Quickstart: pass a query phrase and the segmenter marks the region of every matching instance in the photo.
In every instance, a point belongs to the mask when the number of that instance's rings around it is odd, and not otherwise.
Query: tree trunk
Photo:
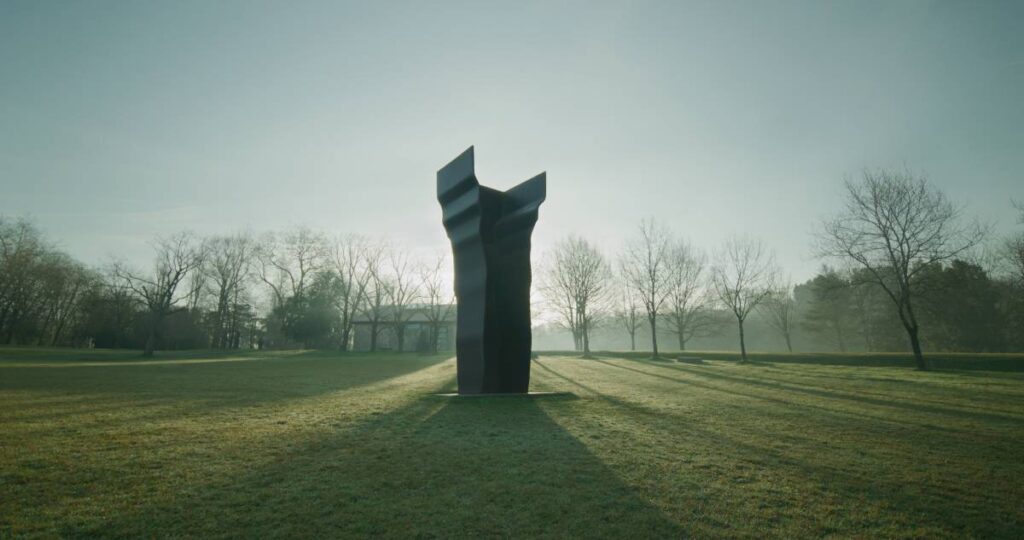
[[[685,351],[686,349],[685,330],[681,326],[677,326],[677,331],[679,346],[680,351]]]
[[[372,320],[370,328],[370,351],[374,353],[377,349],[378,327],[378,323]]]
[[[630,332],[631,344],[631,348],[630,350],[634,352],[636,351],[636,332],[635,330],[632,332]]]
[[[585,325],[582,330],[583,355],[585,358],[590,356],[589,331],[589,327],[588,329]]]
[[[789,333],[785,333],[787,334],[784,334],[785,340],[787,347],[789,353],[793,353],[793,348],[791,342],[791,337]]]
[[[917,367],[920,370],[929,370],[930,367],[927,361],[923,355],[918,334],[918,328],[909,326],[906,328],[910,341],[912,350]]]
[[[341,340],[340,349],[342,351],[349,351],[350,332],[351,332],[349,325],[347,323],[343,325],[342,336]]]
[[[738,322],[739,334],[741,349],[741,363],[745,363],[747,360],[747,355],[745,345],[744,322],[743,318],[738,318]]]
[[[651,331],[652,345],[652,357],[655,358],[659,357],[658,345],[657,341],[656,320],[656,314],[652,314],[654,315],[649,315],[649,322]]]
[[[145,345],[143,356],[146,357],[152,357],[154,353],[155,348],[156,334],[155,322],[151,327]]]

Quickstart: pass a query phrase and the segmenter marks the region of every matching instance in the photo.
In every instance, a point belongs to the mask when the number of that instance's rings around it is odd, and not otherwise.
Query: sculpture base
[[[431,394],[434,396],[446,398],[468,398],[466,399],[497,397],[504,398],[574,398],[577,396],[570,392],[529,392],[527,393],[490,393],[470,394],[448,393],[441,393]]]

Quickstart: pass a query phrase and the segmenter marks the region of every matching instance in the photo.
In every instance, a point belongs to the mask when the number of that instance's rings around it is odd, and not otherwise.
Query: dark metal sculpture
[[[458,306],[456,343],[458,390],[460,394],[528,393],[531,353],[530,294],[531,275],[530,254],[530,238],[538,216],[538,209],[546,195],[546,174],[542,173],[504,192],[481,186],[475,176],[473,146],[437,172],[437,195],[443,211],[443,223],[452,244],[455,272],[455,292]]]

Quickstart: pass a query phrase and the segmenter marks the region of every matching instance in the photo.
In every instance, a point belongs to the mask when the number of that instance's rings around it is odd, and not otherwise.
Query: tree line
[[[407,251],[384,241],[354,235],[333,239],[306,228],[255,236],[250,233],[201,237],[185,232],[154,240],[151,267],[138,269],[120,260],[100,268],[88,268],[51,244],[31,221],[0,218],[0,344],[140,348],[148,357],[157,349],[300,347],[327,347],[349,350],[353,345],[355,321],[362,320],[367,324],[370,350],[376,350],[382,331],[393,330],[401,350],[405,344],[405,326],[415,311],[422,314],[430,331],[420,349],[437,351],[439,327],[455,313],[443,255],[429,261],[414,260]]]
[[[736,235],[708,254],[654,219],[644,220],[616,256],[607,256],[584,238],[569,235],[541,257],[534,285],[543,300],[537,307],[568,332],[576,349],[589,356],[594,333],[627,335],[630,349],[647,348],[656,357],[666,348],[659,337],[672,339],[670,347],[684,352],[693,341],[732,333],[742,359],[746,359],[749,321],[773,331],[791,352],[798,337],[813,336],[838,351],[911,351],[922,369],[928,368],[923,349],[947,351],[1024,351],[1024,231],[1002,241],[996,253],[980,258],[977,249],[991,234],[922,177],[903,171],[878,170],[846,182],[842,209],[816,226],[815,251],[826,263],[814,278],[795,285],[786,280],[771,249],[753,235]],[[143,270],[119,261],[100,268],[88,268],[54,246],[29,220],[0,218],[0,344],[18,344],[141,348],[150,356],[156,349],[298,347],[352,348],[357,319],[366,328],[370,351],[378,349],[381,333],[388,329],[402,351],[411,338],[404,330],[414,313],[421,313],[431,331],[417,349],[437,351],[439,327],[455,313],[448,263],[442,255],[423,261],[387,241],[355,235],[332,238],[307,228],[256,235],[248,233],[203,237],[184,232],[154,240],[152,265]],[[1017,205],[1024,226],[1024,206]]]
[[[572,337],[575,349],[589,356],[593,331],[614,329],[629,336],[630,350],[637,350],[637,334],[643,330],[653,356],[660,354],[659,336],[674,336],[676,349],[684,352],[691,340],[721,335],[732,326],[742,361],[747,359],[746,325],[752,316],[778,335],[792,353],[795,334],[810,333],[841,351],[911,351],[920,369],[928,369],[924,348],[940,351],[1021,351],[1024,343],[1024,231],[1003,240],[995,253],[982,253],[983,242],[990,239],[990,229],[966,217],[963,210],[924,178],[907,171],[875,170],[846,181],[841,210],[819,223],[815,237],[815,253],[826,262],[821,271],[807,282],[794,285],[785,279],[772,251],[761,240],[749,235],[734,236],[709,255],[653,219],[643,220],[635,234],[614,258],[605,255],[585,239],[572,236],[558,243],[542,264],[538,283],[549,311]],[[1024,206],[1018,205],[1020,224],[1024,224]]]

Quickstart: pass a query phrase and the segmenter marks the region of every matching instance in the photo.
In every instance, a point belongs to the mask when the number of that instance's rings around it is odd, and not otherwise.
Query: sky
[[[877,167],[906,168],[921,174],[1000,233],[1016,228],[1010,198],[1024,200],[1024,2],[826,1],[594,2],[319,2],[201,1],[147,2],[1,0],[0,5],[0,215],[30,217],[65,250],[86,263],[101,264],[113,257],[144,263],[153,237],[183,230],[213,234],[307,226],[333,234],[380,234],[423,254],[448,249],[436,198],[435,171],[468,147],[475,146],[477,174],[482,184],[505,190],[543,170],[548,172],[548,194],[533,236],[538,255],[569,234],[582,235],[613,256],[647,216],[654,218],[703,249],[712,250],[733,234],[761,237],[794,280],[808,279],[820,265],[810,246],[815,224],[840,207],[843,179]]]

